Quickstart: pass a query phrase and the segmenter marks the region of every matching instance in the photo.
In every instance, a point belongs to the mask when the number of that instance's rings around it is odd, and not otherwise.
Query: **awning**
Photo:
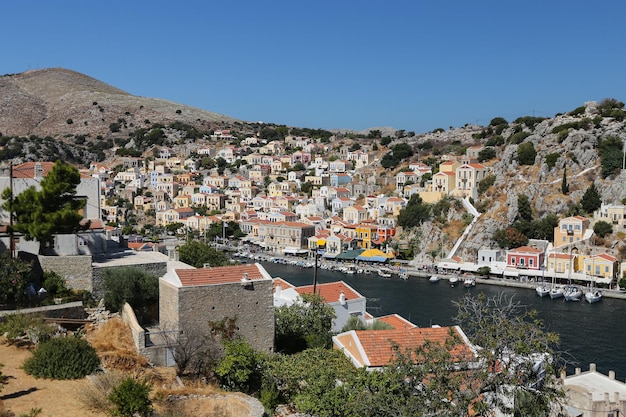
[[[378,249],[369,249],[364,251],[356,259],[358,260],[378,262],[384,262],[395,256],[392,254],[387,254]]]
[[[326,240],[324,239],[318,239],[317,241],[317,245],[319,246],[323,246],[326,245]]]
[[[361,249],[353,249],[355,250],[351,250],[344,252],[343,252],[336,256],[336,259],[350,260],[354,260],[365,250]]]
[[[287,247],[283,249],[283,253],[288,254],[302,254],[310,252],[306,249],[299,248],[295,247]]]
[[[503,274],[504,276],[519,277],[520,273],[519,271],[515,270],[506,270],[506,268],[503,272]]]

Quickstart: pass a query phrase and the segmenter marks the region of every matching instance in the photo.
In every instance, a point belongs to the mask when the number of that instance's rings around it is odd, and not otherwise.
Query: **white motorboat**
[[[540,297],[544,297],[549,295],[550,293],[550,288],[546,285],[544,284],[542,284],[536,287],[536,292]]]
[[[408,280],[409,276],[410,275],[406,272],[400,272],[399,274],[399,278],[404,280]]]
[[[554,299],[559,298],[564,296],[564,287],[560,285],[554,285],[550,290],[549,295],[551,299]]]
[[[429,280],[431,283],[435,283],[440,281],[440,277],[436,275],[432,275],[429,279]]]
[[[454,287],[458,282],[459,281],[458,277],[454,276],[451,276],[449,279],[449,283]]]
[[[581,288],[579,286],[575,285],[569,285],[565,288],[564,293],[565,302],[566,301],[580,301],[581,297],[583,296],[583,292]]]
[[[464,281],[464,287],[466,288],[470,288],[475,287],[476,283],[475,279],[473,278],[466,278]]]
[[[389,272],[387,272],[381,269],[378,270],[378,275],[385,278],[389,278],[393,275]]]

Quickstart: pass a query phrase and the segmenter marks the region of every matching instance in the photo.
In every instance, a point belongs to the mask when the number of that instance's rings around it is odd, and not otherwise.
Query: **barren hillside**
[[[212,123],[226,122],[231,123],[237,120],[230,117],[165,100],[133,96],[126,92],[80,73],[62,68],[50,68],[0,76],[0,133],[13,136],[60,136],[65,134],[94,136],[107,133],[111,123],[124,119],[127,123],[138,127],[155,122],[165,124],[177,121],[181,121],[195,126],[208,128]]]

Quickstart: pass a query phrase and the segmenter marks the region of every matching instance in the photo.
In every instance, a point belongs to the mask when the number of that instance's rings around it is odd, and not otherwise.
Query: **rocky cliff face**
[[[573,205],[578,203],[589,186],[594,183],[600,192],[604,203],[619,204],[626,196],[626,170],[619,170],[606,178],[602,178],[602,163],[598,150],[599,141],[608,137],[616,137],[626,141],[626,122],[607,117],[585,129],[570,128],[565,138],[552,132],[555,127],[580,121],[583,117],[592,118],[597,117],[597,102],[585,103],[585,113],[577,116],[566,114],[544,120],[532,129],[524,128],[530,135],[522,141],[532,143],[537,153],[534,165],[520,165],[517,160],[518,144],[507,144],[496,147],[497,158],[484,164],[489,166],[496,178],[495,184],[475,202],[476,206],[484,205],[485,210],[473,227],[472,232],[455,254],[468,261],[475,261],[478,250],[484,246],[495,245],[492,239],[495,232],[510,225],[518,214],[517,200],[519,195],[528,196],[532,206],[534,217],[538,219],[552,212],[562,218]],[[428,223],[422,228],[421,259],[417,262],[428,262],[431,257],[427,253],[440,245],[442,231],[438,226]],[[467,146],[482,143],[472,137],[468,140],[468,132],[477,133],[475,126],[447,131],[446,141],[460,141]],[[615,239],[620,240],[618,233],[613,233],[613,242],[607,242],[607,252],[616,252]],[[443,136],[439,133],[421,136],[420,142],[437,140]],[[554,166],[550,167],[546,162],[546,156],[555,153],[559,155]],[[560,189],[565,170],[569,193],[564,195]],[[506,139],[513,134],[513,125],[501,133]],[[462,213],[453,211],[449,215],[449,220],[461,218]],[[453,242],[446,244],[446,250],[450,250]]]

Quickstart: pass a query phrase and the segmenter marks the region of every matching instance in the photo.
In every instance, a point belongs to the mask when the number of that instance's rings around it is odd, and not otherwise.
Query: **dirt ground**
[[[107,413],[99,413],[86,409],[79,399],[79,392],[89,381],[85,379],[64,381],[56,380],[37,379],[25,373],[21,368],[25,359],[32,355],[29,350],[8,345],[4,338],[0,338],[0,363],[4,365],[1,370],[3,375],[7,378],[7,383],[0,393],[0,400],[4,404],[4,409],[13,412],[16,416],[29,413],[31,409],[38,408],[42,409],[41,417],[106,417]]]
[[[152,375],[151,379],[160,381],[161,386],[160,395],[153,391],[153,395],[160,397],[169,395],[187,397],[174,403],[168,402],[154,404],[156,411],[162,411],[164,405],[172,406],[180,415],[210,417],[227,417],[231,416],[244,417],[251,414],[258,415],[259,402],[250,397],[237,393],[225,393],[212,385],[188,381],[183,387],[173,388],[170,382],[175,376],[172,368],[150,368],[144,358],[137,354],[128,329],[119,319],[112,319],[98,329],[87,332],[87,338],[98,353],[105,367],[128,374],[148,376]],[[3,364],[1,371],[7,382],[0,392],[0,417],[3,411],[10,411],[16,416],[27,414],[33,409],[41,409],[40,417],[108,417],[107,412],[91,410],[81,401],[81,392],[92,387],[92,382],[85,378],[77,380],[59,380],[37,379],[25,373],[21,368],[25,360],[33,354],[29,349],[8,344],[4,337],[0,337],[0,364]]]

